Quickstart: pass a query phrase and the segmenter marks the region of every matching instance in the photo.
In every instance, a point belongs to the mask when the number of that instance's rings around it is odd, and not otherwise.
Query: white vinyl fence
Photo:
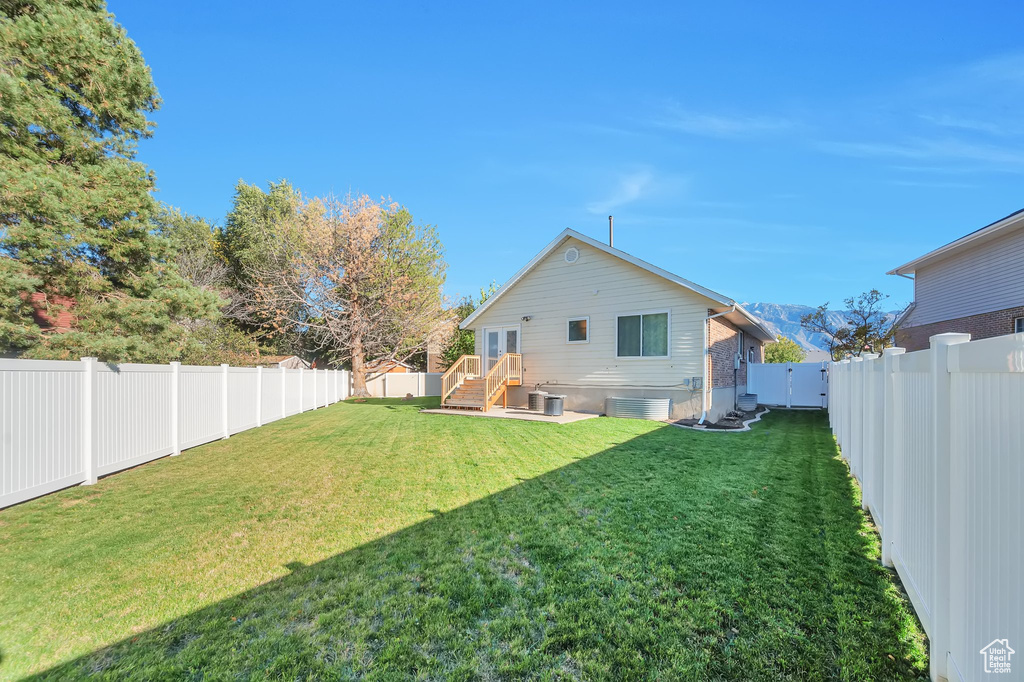
[[[377,376],[367,381],[367,388],[372,397],[405,397],[410,394],[415,397],[436,396],[441,396],[441,373],[387,373]]]
[[[896,348],[831,365],[830,423],[845,458],[862,487],[863,505],[870,510],[882,537],[882,562],[896,568],[930,639],[931,678],[970,681],[988,679],[986,668],[1001,664],[989,649],[1016,648],[1001,679],[1023,679],[1024,674],[1024,333],[970,342],[968,334],[940,334],[931,338],[930,349],[909,353]]]
[[[282,418],[344,400],[349,394],[350,377],[348,371],[259,368],[132,364],[108,365],[87,357],[80,362],[0,359],[0,509],[71,485],[95,483],[98,477],[131,467]]]
[[[790,407],[828,407],[828,362],[807,362],[803,363],[747,363],[747,392],[758,396],[758,403],[764,405]]]

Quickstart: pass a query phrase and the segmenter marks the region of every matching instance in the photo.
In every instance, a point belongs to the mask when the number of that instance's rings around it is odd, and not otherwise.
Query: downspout
[[[702,413],[698,424],[704,424],[706,417],[706,413],[709,385],[708,367],[710,359],[709,338],[709,324],[711,319],[730,314],[736,311],[736,304],[734,303],[731,309],[714,315],[707,315],[704,321],[703,328],[704,344],[702,394]]]

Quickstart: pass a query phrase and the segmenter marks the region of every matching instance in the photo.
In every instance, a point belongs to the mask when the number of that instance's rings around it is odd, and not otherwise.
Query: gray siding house
[[[1024,332],[1024,209],[1004,218],[924,255],[887,273],[914,279],[915,300],[900,317],[897,344],[911,351],[927,348],[929,336],[947,332],[967,332],[975,339]]]

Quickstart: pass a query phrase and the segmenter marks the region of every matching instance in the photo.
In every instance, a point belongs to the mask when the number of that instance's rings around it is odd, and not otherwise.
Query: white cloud
[[[881,157],[926,160],[963,160],[1008,165],[1024,165],[1024,150],[970,142],[952,138],[934,140],[915,138],[903,143],[849,142],[824,141],[817,144],[821,151],[844,156],[859,157]]]
[[[921,114],[919,118],[940,127],[959,129],[996,135],[1006,135],[1011,134],[1015,132],[995,123],[964,118],[946,114],[935,115],[927,114]]]
[[[753,116],[736,116],[702,113],[683,110],[674,106],[668,114],[653,121],[659,127],[695,135],[715,137],[738,137],[761,134],[783,132],[794,127],[794,122],[784,118]]]
[[[646,169],[621,176],[615,186],[604,199],[589,203],[586,208],[590,213],[599,214],[604,214],[616,208],[636,201],[651,193],[656,185],[654,173],[650,170]]]

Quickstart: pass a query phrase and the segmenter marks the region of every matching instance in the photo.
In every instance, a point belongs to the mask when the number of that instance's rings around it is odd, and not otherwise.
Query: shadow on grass
[[[370,405],[374,405],[387,406],[392,408],[402,406],[408,407],[411,406],[423,409],[440,408],[440,399],[436,396],[423,397],[407,399],[405,398],[350,398],[343,401],[346,403],[358,403]]]
[[[726,438],[665,427],[313,565],[290,563],[291,574],[44,672],[37,680],[87,677],[158,679],[325,679],[417,677],[451,679],[909,679],[927,669],[908,606],[899,599],[891,575],[877,563],[875,541],[865,532],[855,493],[818,414],[773,415],[773,432],[755,431]]]

